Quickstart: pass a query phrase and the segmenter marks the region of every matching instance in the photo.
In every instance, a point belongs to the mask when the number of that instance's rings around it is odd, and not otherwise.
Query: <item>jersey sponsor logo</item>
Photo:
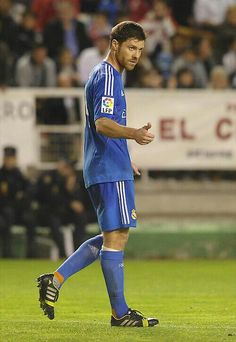
[[[137,214],[135,209],[133,209],[131,213],[131,216],[133,220],[136,220],[137,218]]]
[[[114,111],[114,98],[108,97],[102,97],[102,99],[101,112],[103,113],[112,115]]]

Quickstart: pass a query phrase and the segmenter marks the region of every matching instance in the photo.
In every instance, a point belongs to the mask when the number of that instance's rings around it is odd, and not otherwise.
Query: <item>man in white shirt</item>
[[[197,24],[202,25],[217,26],[223,23],[225,16],[227,10],[230,5],[236,4],[236,0],[195,0],[194,7],[194,19]]]
[[[88,48],[82,51],[78,59],[77,60],[77,67],[80,78],[80,81],[83,86],[87,81],[89,77],[90,72],[91,72],[95,65],[99,64],[106,56],[109,48],[109,36],[107,33],[103,33],[98,36],[94,42],[95,46],[94,47]]]
[[[175,24],[170,15],[170,10],[166,2],[162,0],[155,0],[153,3],[153,8],[148,12],[144,18],[141,23],[147,35],[146,43],[145,48],[149,56],[154,54],[157,49],[159,50],[168,52],[170,49],[170,38],[176,33],[176,29]]]

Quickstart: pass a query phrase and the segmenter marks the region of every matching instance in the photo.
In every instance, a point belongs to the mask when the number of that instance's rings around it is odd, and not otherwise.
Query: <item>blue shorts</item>
[[[90,196],[97,215],[99,225],[102,231],[111,231],[122,228],[136,227],[136,214],[134,198],[134,181],[118,181],[116,182],[101,183],[90,186],[88,190]]]

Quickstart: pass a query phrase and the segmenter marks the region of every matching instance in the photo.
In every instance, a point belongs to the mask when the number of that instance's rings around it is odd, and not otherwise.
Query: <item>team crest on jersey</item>
[[[137,214],[135,209],[133,209],[131,213],[131,216],[133,220],[136,220],[137,218]]]
[[[103,113],[112,115],[114,111],[114,98],[108,97],[102,97],[102,99],[101,112]]]

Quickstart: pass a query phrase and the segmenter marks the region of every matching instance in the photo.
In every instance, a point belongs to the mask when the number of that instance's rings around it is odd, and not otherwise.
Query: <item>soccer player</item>
[[[136,215],[134,199],[134,188],[133,173],[140,174],[137,166],[131,162],[127,146],[127,139],[132,139],[141,145],[149,144],[153,141],[154,135],[148,131],[151,127],[150,122],[138,129],[126,126],[126,103],[122,77],[123,70],[132,70],[138,62],[144,47],[145,35],[142,27],[135,22],[125,21],[117,25],[112,29],[110,41],[110,48],[107,58],[95,67],[85,87],[86,113],[86,118],[84,156],[84,178],[86,186],[97,214],[98,222],[103,233],[84,242],[53,274],[44,274],[38,278],[38,282],[40,297],[40,305],[44,312],[50,319],[54,319],[54,305],[58,298],[60,286],[72,275],[93,262],[100,256],[101,265],[110,301],[112,313],[111,318],[111,326],[148,327],[158,324],[158,320],[154,318],[146,318],[139,311],[128,308],[124,294],[124,249],[129,236],[129,227],[136,227]]]

